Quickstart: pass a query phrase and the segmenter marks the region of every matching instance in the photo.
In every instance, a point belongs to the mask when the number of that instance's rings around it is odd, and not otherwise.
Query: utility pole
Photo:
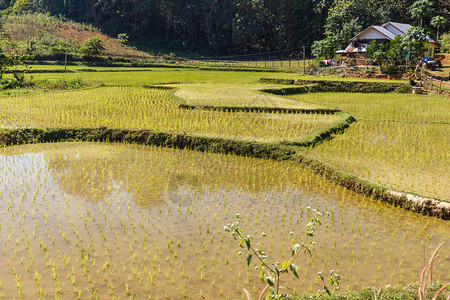
[[[306,52],[305,54],[306,50],[306,48],[307,47],[303,46],[303,64],[304,74],[306,74]]]

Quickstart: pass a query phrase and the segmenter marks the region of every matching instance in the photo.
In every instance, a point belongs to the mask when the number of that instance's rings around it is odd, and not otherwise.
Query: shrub
[[[99,55],[105,49],[103,46],[103,42],[101,38],[97,36],[96,37],[92,37],[87,40],[80,49],[79,51],[84,55],[89,56]]]

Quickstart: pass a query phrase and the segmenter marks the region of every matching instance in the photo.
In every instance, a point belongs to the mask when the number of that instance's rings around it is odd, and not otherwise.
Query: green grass
[[[261,78],[291,79],[296,78],[307,80],[334,80],[355,81],[355,79],[330,76],[302,76],[290,73],[253,72],[245,71],[204,71],[195,69],[175,68],[154,68],[96,67],[82,66],[79,65],[75,66],[68,66],[68,70],[76,72],[64,74],[59,73],[39,74],[31,74],[37,80],[58,80],[63,79],[67,80],[80,78],[86,81],[101,81],[107,84],[125,84],[139,86],[146,84],[171,83],[171,82],[188,83],[211,83],[242,84],[256,82]],[[36,70],[64,70],[64,66],[33,65],[32,68]],[[80,72],[84,69],[100,70],[103,71],[112,70],[115,72]],[[357,79],[357,81],[366,82],[375,80],[363,79]],[[385,82],[388,80],[377,80],[377,82]],[[137,73],[131,70],[139,70]],[[149,72],[141,72],[146,69]],[[116,72],[117,70],[126,72]],[[396,81],[387,81],[391,83]]]
[[[416,284],[405,285],[389,286],[380,288],[370,287],[359,290],[335,294],[331,296],[320,294],[306,294],[296,297],[292,297],[292,300],[364,300],[419,300],[418,292],[417,291],[419,286]],[[429,286],[426,295],[427,299],[431,299],[442,286],[442,284],[437,283]],[[450,292],[445,291],[436,299],[443,300],[447,299],[446,297],[450,296]]]

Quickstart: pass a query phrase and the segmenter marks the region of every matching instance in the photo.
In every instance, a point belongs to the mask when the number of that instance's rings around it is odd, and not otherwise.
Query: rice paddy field
[[[273,107],[280,108],[313,109],[321,108],[322,106],[290,99],[283,97],[262,93],[258,91],[270,87],[274,87],[279,88],[279,86],[256,84],[248,85],[226,84],[217,83],[219,84],[187,84],[183,85],[176,91],[175,95],[183,99],[188,103],[194,105],[204,105],[244,107]]]
[[[282,280],[288,294],[314,292],[322,288],[316,273],[334,270],[342,277],[341,290],[348,290],[416,282],[433,251],[440,243],[445,242],[434,265],[433,281],[450,281],[450,222],[418,214],[356,194],[318,176],[293,161],[266,160],[249,157],[123,143],[67,142],[0,147],[0,299],[241,299],[245,288],[255,295],[264,287],[254,266],[246,267],[246,256],[239,256],[239,246],[222,227],[241,214],[244,232],[252,235],[274,262],[289,259],[291,252],[290,231],[302,235],[308,222],[307,209],[314,208],[329,213],[318,230],[312,257],[300,256],[296,262],[299,266],[299,279],[287,276]],[[84,72],[77,69],[70,73],[35,73],[32,80],[69,80],[79,78],[93,87],[85,89],[57,92],[35,91],[30,94],[0,97],[0,126],[3,130],[26,128],[81,128],[100,127],[136,129],[267,143],[273,145],[301,139],[341,121],[343,114],[303,114],[189,110],[178,107],[180,100],[190,105],[315,109],[336,108],[355,117],[358,121],[345,130],[309,148],[298,147],[298,152],[385,187],[448,201],[450,197],[449,146],[450,106],[446,97],[393,94],[323,93],[295,95],[284,97],[261,93],[259,89],[283,85],[264,85],[259,82],[260,77],[292,79],[295,74],[275,73],[211,71],[154,68],[139,70],[121,68],[111,72]]]
[[[308,155],[329,163],[341,169],[373,182],[402,191],[410,192],[445,200],[450,200],[450,103],[448,98],[440,96],[420,96],[389,94],[381,94],[377,95],[341,93],[335,94],[319,93],[315,94],[291,96],[292,99],[339,108],[351,114],[360,120],[343,135],[337,136],[332,140],[308,151]]]
[[[12,128],[100,127],[146,129],[201,135],[264,141],[299,139],[321,128],[339,120],[340,115],[303,115],[245,113],[204,111],[193,110],[189,111],[181,109],[169,99],[169,92],[165,90],[144,88],[122,87],[102,87],[102,88],[56,94],[50,95],[44,94],[20,96],[3,99],[0,109],[0,122],[4,128]]]
[[[448,222],[434,218],[427,218],[366,199],[336,186],[292,164],[259,159],[121,144],[64,143],[7,147],[3,149],[0,158],[3,164],[11,167],[2,169],[1,196],[1,237],[4,258],[0,264],[3,298],[8,299],[19,295],[34,298],[38,296],[68,298],[148,298],[239,298],[243,288],[255,289],[260,285],[258,271],[245,267],[244,258],[237,256],[238,248],[223,230],[223,225],[238,212],[245,216],[245,229],[257,236],[264,232],[270,237],[267,252],[280,259],[286,258],[290,250],[288,232],[301,230],[307,220],[303,211],[308,205],[331,213],[316,239],[316,250],[312,259],[300,259],[301,279],[287,281],[290,292],[318,289],[315,274],[324,269],[338,269],[345,279],[343,287],[352,289],[370,285],[416,281],[422,265],[437,244],[448,239]],[[448,280],[450,244],[446,246],[435,268],[436,279]]]

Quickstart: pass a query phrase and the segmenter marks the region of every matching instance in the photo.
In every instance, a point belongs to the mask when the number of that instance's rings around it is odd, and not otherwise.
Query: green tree
[[[446,19],[444,17],[440,16],[434,16],[431,21],[431,25],[437,29],[436,37],[436,41],[439,41],[439,28],[444,26],[446,23]]]
[[[387,55],[387,47],[384,43],[379,43],[374,40],[370,44],[367,49],[366,53],[368,58],[376,60],[380,62],[380,65],[383,59],[386,59]]]
[[[412,16],[412,17],[421,19],[420,20],[420,27],[423,27],[423,19],[432,15],[434,9],[433,8],[434,2],[427,0],[418,0],[411,5],[409,9]]]
[[[441,48],[440,50],[444,53],[450,53],[450,32],[446,32],[448,33],[443,34],[441,38]]]
[[[0,0],[0,10],[3,10],[8,8],[8,6],[9,8],[11,4],[11,0]]]
[[[338,37],[334,35],[331,35],[326,38],[322,40],[316,41],[313,43],[312,48],[312,55],[313,55],[318,58],[324,59],[328,59],[333,57],[336,51],[340,44]]]
[[[119,35],[118,33],[117,39],[118,39],[120,43],[127,43],[129,38],[129,36],[125,33],[120,33]]]
[[[321,57],[329,54],[348,45],[350,39],[363,29],[375,24],[382,24],[393,19],[400,21],[406,20],[407,3],[409,0],[404,1],[392,0],[335,0],[328,11],[328,15],[324,27],[326,39],[322,43],[314,43],[313,48],[313,53]]]
[[[388,44],[378,43],[376,41],[372,41],[367,49],[367,54],[368,58],[372,59],[377,61],[379,65],[382,72],[389,74],[395,74],[404,72],[405,70],[402,63],[406,58],[409,49],[405,49],[403,44],[403,38],[400,36],[398,36]]]
[[[30,10],[32,6],[32,3],[29,1],[31,0],[17,0],[14,4],[12,8],[12,11],[15,13],[19,13]]]
[[[2,89],[9,88],[15,88],[23,86],[24,78],[24,74],[27,68],[25,61],[34,58],[29,55],[15,55],[17,54],[9,55],[4,53],[0,46],[0,85]],[[14,77],[13,79],[3,79],[4,72],[9,69],[11,69]]]
[[[417,62],[423,56],[425,52],[425,48],[424,44],[428,39],[427,34],[425,29],[421,27],[412,27],[402,36],[402,40],[399,46],[407,53],[407,57],[410,61]]]
[[[87,40],[80,49],[81,53],[87,56],[93,56],[101,54],[101,52],[105,50],[102,39],[101,38],[96,36],[97,37],[92,37]]]

